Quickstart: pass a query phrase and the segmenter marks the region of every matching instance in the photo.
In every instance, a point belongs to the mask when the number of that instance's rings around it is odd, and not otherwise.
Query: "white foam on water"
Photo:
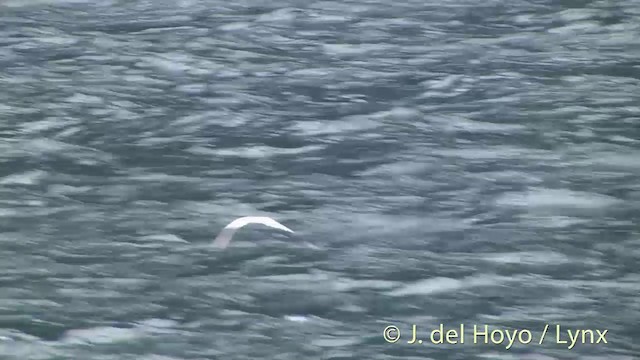
[[[499,206],[526,207],[531,208],[562,208],[566,207],[584,209],[594,209],[608,207],[620,203],[620,200],[612,197],[600,194],[586,192],[574,191],[567,189],[534,188],[526,192],[516,192],[508,193],[498,198],[495,203]]]
[[[150,241],[169,242],[190,243],[189,242],[176,235],[168,233],[164,234],[155,234],[143,236],[139,239],[146,241]]]
[[[460,279],[441,277],[437,277],[428,279],[420,280],[410,284],[402,286],[387,293],[390,296],[425,295],[429,295],[452,292],[478,287],[493,286],[515,281],[522,281],[515,277],[506,277],[502,276],[481,274]]]
[[[76,329],[68,330],[61,341],[66,344],[109,344],[133,341],[139,339],[143,335],[138,329],[132,328],[124,328],[106,327],[98,327],[82,329]]]
[[[0,185],[32,185],[39,184],[46,174],[46,172],[39,170],[34,170],[22,173],[10,175],[0,179]]]
[[[286,315],[284,318],[289,321],[296,322],[306,322],[310,320],[309,317],[300,315]]]

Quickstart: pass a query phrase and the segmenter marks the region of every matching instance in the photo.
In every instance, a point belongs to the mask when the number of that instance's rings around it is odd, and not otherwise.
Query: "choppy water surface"
[[[640,4],[635,1],[285,1],[8,1],[0,3],[0,355],[4,359],[546,359],[637,359],[640,310]],[[531,331],[535,339],[528,345],[474,345],[468,333],[465,345],[408,345],[411,323],[425,329],[478,325]],[[216,232],[236,216],[268,213],[298,232],[292,237],[260,228],[244,229],[224,253],[208,247]],[[582,329],[608,329],[607,344],[568,346],[556,343],[552,332],[541,346],[537,343],[545,324]],[[399,326],[403,337],[396,345],[383,342],[382,330],[390,324]]]

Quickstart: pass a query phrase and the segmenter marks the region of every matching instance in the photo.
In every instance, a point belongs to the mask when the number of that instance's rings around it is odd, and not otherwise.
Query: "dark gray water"
[[[199,359],[639,359],[640,325],[640,4],[636,1],[286,1],[10,1],[0,3],[0,359],[125,359],[148,360]],[[295,237],[257,227],[243,229],[223,253],[208,246],[218,230],[237,216],[269,214],[296,231]],[[413,323],[426,335],[442,323],[448,328],[467,327],[464,345],[407,344]],[[473,344],[473,325],[532,332],[531,344]],[[606,344],[559,344],[555,325],[565,329],[607,329]],[[395,344],[384,342],[383,328],[398,325],[402,338]],[[545,341],[538,343],[546,323],[552,326]]]

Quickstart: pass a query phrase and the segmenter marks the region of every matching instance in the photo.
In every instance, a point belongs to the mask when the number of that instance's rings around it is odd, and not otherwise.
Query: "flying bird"
[[[293,233],[293,231],[270,217],[262,216],[249,216],[236,219],[224,227],[213,241],[213,246],[224,249],[228,246],[234,234],[238,229],[247,225],[255,223],[282,230],[288,232]]]

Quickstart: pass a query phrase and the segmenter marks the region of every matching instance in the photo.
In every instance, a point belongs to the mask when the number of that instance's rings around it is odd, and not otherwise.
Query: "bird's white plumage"
[[[293,233],[293,230],[292,230],[273,219],[265,216],[249,216],[243,217],[234,220],[223,228],[213,242],[213,245],[220,248],[225,248],[231,240],[236,230],[249,224],[260,224],[288,232]]]

